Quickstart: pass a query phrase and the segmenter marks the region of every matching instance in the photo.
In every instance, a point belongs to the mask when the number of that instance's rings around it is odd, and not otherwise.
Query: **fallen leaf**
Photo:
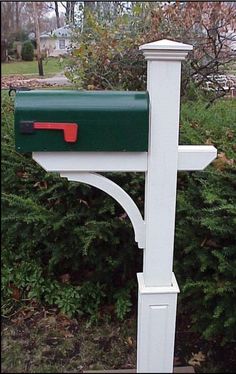
[[[124,213],[119,216],[119,220],[123,221],[124,220],[127,218],[127,214],[125,213]]]
[[[225,154],[224,152],[220,152],[218,155],[217,159],[214,161],[213,162],[213,166],[218,170],[224,170],[227,165],[233,166],[232,165],[234,164],[234,160],[232,159],[228,159]]]
[[[28,174],[28,173],[21,171],[20,171],[16,173],[17,176],[24,179],[27,179],[29,175]]]
[[[226,135],[228,139],[232,139],[234,136],[234,134],[232,130],[228,130],[226,133]]]
[[[66,284],[70,283],[71,276],[69,276],[71,275],[67,273],[62,275],[61,274],[60,279],[62,283],[68,283]]]
[[[37,182],[32,186],[35,187],[39,187],[41,189],[47,189],[48,187],[47,182],[45,181],[39,181],[41,182]]]
[[[205,361],[206,357],[200,350],[199,352],[194,354],[192,352],[192,356],[191,358],[188,362],[188,364],[194,366],[194,365],[201,366],[201,363]]]
[[[89,204],[87,203],[88,202],[82,199],[79,199],[79,202],[82,203],[88,207],[89,207]]]
[[[12,297],[13,299],[18,301],[19,299],[20,301],[21,293],[20,289],[13,285],[9,285],[10,290],[11,288],[12,293]]]
[[[131,337],[128,337],[127,340],[128,345],[131,347],[133,346],[133,341]]]
[[[208,138],[205,143],[207,145],[213,145],[214,144],[211,138]]]
[[[47,327],[51,326],[55,326],[56,324],[56,320],[55,316],[49,316],[45,318],[44,318],[39,321],[39,325],[42,325]]]
[[[194,122],[190,124],[190,127],[195,128],[199,128],[199,124],[195,122]]]
[[[111,61],[107,58],[106,58],[104,63],[105,65],[109,65]]]
[[[61,331],[65,339],[66,338],[71,338],[75,336],[70,332],[68,331]]]
[[[57,317],[57,323],[59,323],[62,327],[66,327],[71,325],[72,323],[75,324],[76,322],[76,320],[73,320],[73,321],[66,316],[60,313],[59,313]]]

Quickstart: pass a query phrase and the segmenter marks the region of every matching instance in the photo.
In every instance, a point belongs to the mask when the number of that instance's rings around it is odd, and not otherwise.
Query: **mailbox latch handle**
[[[21,121],[20,126],[20,132],[23,133],[28,134],[33,133],[35,129],[44,130],[63,130],[64,138],[65,142],[73,143],[77,141],[78,131],[78,125],[75,123],[71,123],[41,122],[25,121]]]

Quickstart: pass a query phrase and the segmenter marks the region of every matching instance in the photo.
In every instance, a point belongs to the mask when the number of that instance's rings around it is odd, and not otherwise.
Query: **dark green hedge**
[[[182,292],[180,296],[179,312],[190,316],[195,331],[202,333],[205,338],[213,339],[218,338],[222,343],[235,340],[236,314],[235,296],[236,256],[236,172],[235,161],[236,149],[235,145],[236,115],[236,100],[219,101],[206,110],[204,103],[186,103],[182,106],[181,117],[180,144],[214,144],[218,151],[218,159],[203,172],[183,172],[178,174],[178,187],[175,246],[175,270]]]
[[[28,40],[23,43],[22,48],[21,54],[22,56],[22,60],[27,61],[33,61],[34,57],[34,47],[31,41],[29,40]]]
[[[84,314],[95,320],[109,315],[116,316],[121,319],[136,305],[136,272],[142,270],[142,253],[135,244],[133,230],[129,220],[120,206],[104,193],[88,186],[67,181],[55,174],[45,172],[31,159],[31,155],[21,155],[14,152],[13,127],[13,103],[3,94],[2,112],[2,258],[2,293],[4,314],[8,313],[12,306],[12,298],[26,297],[39,299],[44,303],[58,306],[61,311],[69,315]],[[214,144],[218,148],[219,158],[203,172],[182,172],[178,174],[178,186],[174,268],[181,290],[179,301],[179,314],[187,315],[194,329],[210,339],[220,339],[221,343],[233,341],[236,326],[235,301],[236,249],[235,238],[236,218],[235,203],[236,197],[235,146],[236,102],[232,100],[218,102],[206,110],[203,102],[187,102],[182,105],[180,135],[180,144]],[[114,173],[108,175],[126,190],[134,199],[143,212],[144,176],[137,173]]]

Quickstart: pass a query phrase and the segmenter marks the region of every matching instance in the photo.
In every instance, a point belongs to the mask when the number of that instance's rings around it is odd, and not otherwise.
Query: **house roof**
[[[40,35],[40,38],[44,38],[55,37],[59,38],[60,37],[70,38],[72,31],[71,32],[71,27],[68,25],[61,27],[51,31],[52,32],[45,32]]]

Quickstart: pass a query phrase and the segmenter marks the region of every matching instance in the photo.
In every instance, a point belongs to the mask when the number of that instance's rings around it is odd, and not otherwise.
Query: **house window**
[[[59,39],[59,49],[65,49],[65,39]]]

